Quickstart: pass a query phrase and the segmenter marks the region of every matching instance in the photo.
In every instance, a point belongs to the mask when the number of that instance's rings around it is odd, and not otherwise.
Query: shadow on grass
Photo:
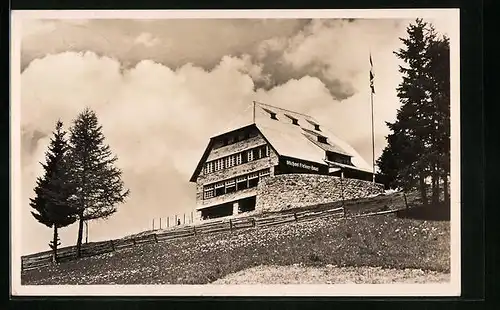
[[[408,209],[399,211],[397,213],[397,217],[402,218],[414,219],[418,220],[441,221],[450,221],[450,203],[446,204],[442,202],[438,204],[412,206]]]

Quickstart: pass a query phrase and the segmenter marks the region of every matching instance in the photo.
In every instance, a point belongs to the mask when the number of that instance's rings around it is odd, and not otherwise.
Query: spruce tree
[[[400,138],[405,139],[407,143],[411,145],[411,149],[405,153],[401,163],[400,172],[404,172],[409,180],[417,182],[422,202],[427,205],[427,188],[425,180],[429,175],[429,170],[427,165],[423,158],[426,154],[427,146],[427,130],[429,120],[426,113],[428,78],[425,71],[427,65],[426,50],[429,43],[429,39],[426,35],[426,31],[427,23],[423,22],[422,19],[417,19],[415,24],[410,25],[407,29],[408,38],[401,38],[404,47],[395,52],[395,55],[406,63],[406,66],[400,66],[399,69],[403,76],[403,80],[397,89],[398,96],[403,106],[398,110],[396,122],[388,127],[397,135],[403,136]]]
[[[419,189],[422,202],[427,205],[427,187],[426,180],[431,179],[432,197],[433,202],[439,202],[440,184],[440,179],[444,179],[445,187],[445,198],[447,194],[447,179],[449,172],[449,73],[449,44],[447,38],[439,39],[433,27],[418,18],[415,23],[410,25],[407,29],[408,38],[401,38],[404,47],[395,52],[396,56],[405,62],[405,66],[400,66],[403,80],[397,89],[398,96],[403,106],[398,110],[396,122],[387,124],[392,133],[387,138],[388,144],[377,162],[382,173],[388,177],[391,186],[409,190],[415,188]]]
[[[76,215],[75,210],[71,208],[70,199],[73,193],[73,189],[69,180],[69,169],[67,159],[67,143],[65,139],[66,132],[62,129],[63,123],[58,121],[46,155],[46,163],[42,165],[44,169],[44,173],[43,177],[38,177],[35,189],[35,197],[30,199],[30,205],[35,211],[31,213],[37,221],[48,227],[53,228],[53,239],[49,244],[53,252],[53,262],[57,262],[57,247],[60,245],[58,233],[58,229],[70,225],[76,221]]]
[[[121,177],[122,171],[114,166],[118,158],[112,154],[109,146],[104,143],[105,138],[102,132],[102,126],[99,125],[97,117],[94,111],[87,108],[78,115],[70,129],[70,137],[69,142],[70,148],[68,156],[71,162],[71,181],[76,190],[73,202],[74,206],[77,210],[79,225],[77,241],[76,247],[77,251],[77,257],[81,257],[81,248],[84,222],[96,219],[105,219],[117,211],[117,205],[124,202],[129,193],[124,187]]]
[[[440,37],[434,35],[427,50],[429,83],[429,95],[433,110],[432,117],[433,122],[432,139],[432,152],[428,153],[433,155],[431,159],[434,164],[433,186],[434,184],[433,197],[434,202],[439,202],[440,184],[442,180],[445,203],[449,200],[448,188],[448,179],[450,172],[450,93],[450,75],[449,40],[446,36]]]

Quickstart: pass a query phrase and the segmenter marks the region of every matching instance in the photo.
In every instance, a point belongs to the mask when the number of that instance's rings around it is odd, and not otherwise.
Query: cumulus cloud
[[[360,90],[355,82],[362,75],[368,73],[368,56],[370,50],[377,50],[381,47],[397,40],[397,35],[404,31],[405,21],[401,20],[323,20],[319,19],[310,21],[303,29],[291,37],[274,37],[260,43],[255,53],[259,62],[263,63],[263,73],[271,78],[266,83],[257,83],[268,89],[286,82],[292,77],[297,79],[304,76],[313,76],[321,80],[327,87],[334,100],[344,100],[352,96]],[[388,37],[388,33],[395,34]]]
[[[73,51],[93,51],[98,54],[112,57],[118,59],[124,67],[131,68],[144,59],[150,59],[169,67],[176,68],[190,62],[206,69],[211,69],[218,64],[224,55],[231,55],[236,56],[246,53],[263,40],[278,36],[290,36],[303,27],[307,20],[281,19],[171,19],[156,20],[112,19],[91,19],[82,24],[71,24],[69,19],[63,22],[36,20],[41,25],[45,23],[54,23],[55,30],[24,38],[22,44],[22,69],[26,68],[33,59],[42,58],[48,53],[54,54],[63,52],[69,49]],[[161,40],[151,47],[147,47],[142,44],[137,45],[133,42],[144,33]]]
[[[36,179],[40,174],[45,151],[56,121],[59,117],[67,127],[78,113],[87,106],[96,111],[108,144],[119,159],[117,165],[122,169],[125,183],[132,193],[129,200],[118,213],[105,222],[90,223],[90,240],[113,238],[151,228],[151,218],[191,212],[195,206],[195,189],[188,181],[212,134],[247,123],[251,118],[251,101],[255,100],[310,114],[353,146],[367,161],[371,163],[370,118],[370,99],[368,79],[368,52],[371,47],[376,73],[375,119],[376,157],[384,146],[387,129],[384,123],[393,119],[399,106],[395,91],[400,79],[397,60],[392,53],[400,44],[398,37],[404,35],[405,24],[398,21],[243,21],[154,21],[137,24],[132,21],[89,21],[80,25],[62,24],[52,31],[41,32],[49,35],[32,35],[23,42],[23,58],[26,64],[21,76],[21,121],[22,171],[23,253],[44,250],[52,232],[33,220],[27,203]],[[76,239],[76,225],[63,230],[61,238],[64,245],[73,244]],[[156,45],[146,48],[133,42],[144,34],[141,42],[153,41]],[[168,40],[172,49],[165,49]]]
[[[79,112],[87,106],[95,110],[103,127],[107,142],[119,158],[117,164],[124,172],[124,182],[131,190],[132,194],[126,205],[104,225],[93,223],[93,237],[110,238],[146,229],[152,218],[190,212],[195,208],[194,188],[188,181],[212,132],[217,131],[248,105],[252,98],[254,85],[249,74],[258,74],[258,68],[252,67],[243,59],[225,58],[212,72],[189,64],[175,70],[151,61],[142,61],[133,68],[123,71],[119,62],[113,58],[101,57],[92,52],[80,53],[68,52],[49,56],[32,62],[22,75],[21,81],[22,95],[22,140],[23,160],[22,164],[23,196],[22,205],[27,206],[36,178],[41,172],[40,162],[44,161],[44,154],[56,120],[60,118],[68,127]],[[34,236],[50,238],[50,230],[35,224],[27,207],[23,212],[27,225],[23,241],[39,250],[45,248],[45,241],[33,240]],[[72,243],[74,228],[70,228],[65,231],[64,242]],[[35,250],[27,246],[26,251]]]

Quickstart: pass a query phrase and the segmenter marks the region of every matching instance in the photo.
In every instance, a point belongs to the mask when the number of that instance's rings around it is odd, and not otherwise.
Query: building
[[[219,135],[212,137],[190,180],[196,183],[197,219],[207,219],[232,215],[255,210],[259,196],[259,184],[266,178],[281,175],[301,175],[299,174],[333,176],[353,179],[371,181],[373,174],[366,162],[346,143],[340,140],[310,116],[260,103],[254,103],[253,122],[247,125]]]

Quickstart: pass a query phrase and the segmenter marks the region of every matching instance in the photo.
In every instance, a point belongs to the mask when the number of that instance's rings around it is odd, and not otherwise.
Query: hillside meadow
[[[407,282],[409,277],[429,275],[429,279],[446,280],[450,270],[450,221],[444,221],[403,218],[394,213],[377,216],[345,218],[322,218],[309,221],[288,223],[280,226],[253,228],[209,234],[162,242],[142,245],[105,254],[21,272],[22,285],[73,284],[208,284],[248,270],[260,270],[274,265],[273,270],[260,278],[264,282],[273,283],[268,276],[281,266],[296,266],[293,268],[337,268],[333,270],[353,271],[347,268],[361,268],[374,267],[382,273],[397,270],[407,271],[394,276],[392,280]],[[340,281],[338,277],[319,277],[315,282]],[[385,274],[385,281],[391,282],[391,277]],[[374,282],[368,278],[357,282]]]

